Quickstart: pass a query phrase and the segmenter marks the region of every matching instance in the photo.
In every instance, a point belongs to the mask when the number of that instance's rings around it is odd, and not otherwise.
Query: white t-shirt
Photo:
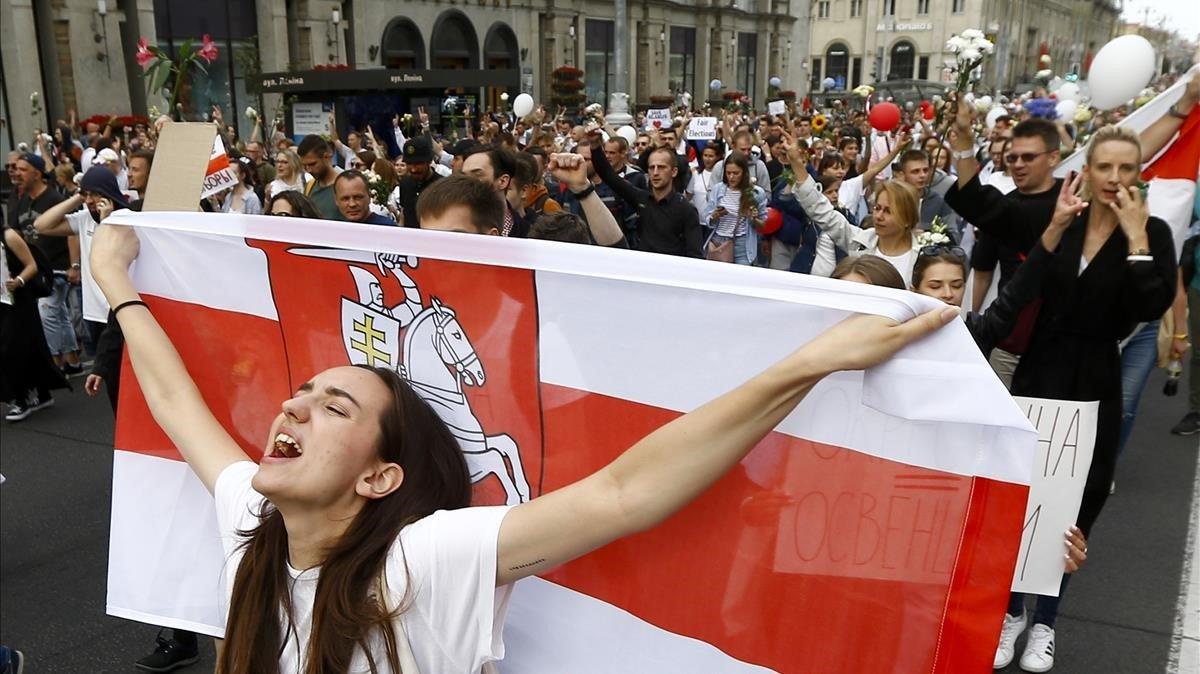
[[[889,256],[876,249],[873,254],[887,261],[898,270],[904,282],[906,288],[912,288],[912,276],[915,263],[918,253],[918,249],[914,248],[897,256]]]
[[[95,282],[90,269],[90,247],[97,225],[89,210],[85,207],[66,216],[66,220],[73,233],[79,236],[83,309],[83,315],[86,320],[106,324],[108,319],[109,304]]]
[[[1012,177],[1004,174],[1003,172],[993,172],[984,184],[990,185],[995,187],[1005,195],[1016,189],[1015,183]]]
[[[840,205],[854,214],[860,224],[870,213],[864,195],[863,175],[859,175],[849,179],[843,180],[838,191],[838,201]]]
[[[264,193],[272,198],[276,195],[289,191],[294,191],[303,192],[304,184],[304,180],[298,180],[294,183],[288,183],[280,178],[276,178],[269,183]]]
[[[394,623],[398,641],[405,638],[419,674],[457,674],[493,671],[491,662],[504,656],[502,633],[512,585],[496,587],[497,540],[500,526],[510,507],[496,505],[437,512],[403,528],[385,563],[387,607],[399,607],[409,588],[408,607]],[[234,578],[242,556],[237,531],[252,529],[259,521],[255,514],[264,498],[251,487],[251,480],[259,467],[251,461],[230,464],[218,477],[214,491],[218,526],[226,559],[221,596],[227,608]],[[296,636],[290,636],[279,661],[281,674],[297,674],[306,670],[302,655],[307,653],[319,568],[298,571],[290,567]],[[386,651],[378,634],[370,640],[372,652],[382,674],[388,674]],[[357,651],[349,671],[356,674],[370,671],[363,652]],[[400,644],[402,667],[408,652]]]

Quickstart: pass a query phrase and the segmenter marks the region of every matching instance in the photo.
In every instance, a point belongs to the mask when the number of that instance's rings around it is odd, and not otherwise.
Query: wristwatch
[[[976,152],[974,149],[967,149],[965,150],[960,150],[952,152],[952,158],[957,161],[971,158],[975,156]]]
[[[1189,113],[1182,113],[1177,110],[1174,104],[1168,109],[1168,114],[1173,117],[1180,119],[1187,119]]]
[[[71,265],[71,269],[76,270],[80,270],[81,268],[81,264],[79,263],[72,263]]]
[[[578,200],[582,200],[591,194],[595,192],[595,184],[589,184],[587,188],[579,192],[572,191],[572,193]]]

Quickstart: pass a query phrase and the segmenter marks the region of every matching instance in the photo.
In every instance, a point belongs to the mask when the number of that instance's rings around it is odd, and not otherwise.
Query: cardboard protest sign
[[[1020,548],[1012,584],[1012,591],[1052,596],[1058,596],[1064,565],[1064,534],[1076,521],[1094,450],[1098,415],[1098,403],[1015,397],[1017,403],[1038,431],[1038,445],[1030,486]]]
[[[149,177],[143,211],[197,211],[201,197],[213,193],[201,187],[207,185],[209,174],[225,171],[218,179],[223,181],[227,174],[232,174],[223,146],[216,134],[216,126],[206,123],[168,123],[163,126],[156,147],[154,167]],[[224,162],[222,167],[217,156],[224,156]],[[214,171],[214,160],[219,167]]]
[[[664,108],[662,109],[650,109],[646,111],[645,124],[646,130],[651,130],[668,128],[672,125],[671,111]]]
[[[696,117],[691,120],[686,130],[685,135],[685,140],[715,140],[717,136],[717,125],[718,121],[716,117]]]
[[[782,100],[768,102],[768,114],[777,116],[784,115],[787,113],[786,103]]]

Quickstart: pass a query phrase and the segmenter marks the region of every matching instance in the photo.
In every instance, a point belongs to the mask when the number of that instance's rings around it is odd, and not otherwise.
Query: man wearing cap
[[[98,152],[93,166],[98,165],[106,167],[116,176],[117,182],[122,192],[128,189],[128,177],[121,165],[120,155],[111,148],[105,148]]]
[[[111,202],[112,210],[128,208],[129,204],[119,188],[115,175],[106,166],[97,164],[92,166],[83,176],[78,193],[57,204],[37,217],[33,225],[39,235],[45,237],[59,237],[78,236],[81,253],[82,310],[84,323],[92,344],[96,344],[107,321],[109,305],[93,279],[90,268],[90,245],[100,218],[99,203],[105,199]]]
[[[403,151],[404,158],[409,173],[399,182],[399,202],[402,209],[405,227],[420,227],[417,212],[417,201],[421,191],[441,178],[430,166],[433,159],[432,141],[426,136],[417,136],[406,141]]]
[[[72,280],[78,282],[80,263],[78,244],[76,237],[40,236],[34,226],[37,217],[63,201],[63,197],[48,181],[45,164],[42,158],[27,152],[15,161],[16,184],[22,195],[17,204],[8,214],[8,226],[21,233],[28,243],[39,248],[46,258],[54,275],[54,285],[52,294],[38,300],[46,340],[56,363],[68,374],[75,374],[81,371],[78,354],[78,344],[69,316],[68,294]]]
[[[452,158],[450,166],[452,174],[457,174],[462,173],[462,168],[466,155],[481,145],[477,140],[471,138],[467,138],[458,141],[444,150],[444,154],[449,154]]]

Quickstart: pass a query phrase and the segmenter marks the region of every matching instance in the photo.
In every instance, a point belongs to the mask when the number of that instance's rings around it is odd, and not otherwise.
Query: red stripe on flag
[[[545,575],[548,579],[616,605],[664,629],[711,643],[737,659],[782,671],[895,671],[985,671],[992,658],[1019,543],[1025,488],[977,481],[972,489],[972,478],[914,467],[773,433],[717,485],[658,528],[614,543]],[[680,414],[605,396],[544,384],[542,388],[547,459],[544,489],[553,490],[592,473],[649,432]],[[926,492],[896,489],[918,475],[958,490]],[[958,637],[975,639],[975,643],[944,643]],[[580,437],[589,439],[585,452],[580,447]]]
[[[973,479],[969,513],[965,525],[938,644],[934,672],[948,674],[973,671],[988,671],[984,664],[993,661],[1000,634],[1001,614],[1006,610],[1009,596],[1008,586],[1016,564],[1028,491],[1026,486],[977,477]]]
[[[273,320],[146,295],[142,295],[157,320],[172,341],[213,413],[250,456],[257,459],[261,454],[273,420],[280,411],[280,404],[291,395],[280,324]],[[154,420],[126,356],[123,368],[115,447],[124,450],[182,460],[174,446]]]
[[[1200,106],[1194,106],[1180,129],[1179,135],[1165,153],[1142,172],[1142,179],[1147,181],[1156,178],[1175,178],[1195,181],[1200,167]]]

